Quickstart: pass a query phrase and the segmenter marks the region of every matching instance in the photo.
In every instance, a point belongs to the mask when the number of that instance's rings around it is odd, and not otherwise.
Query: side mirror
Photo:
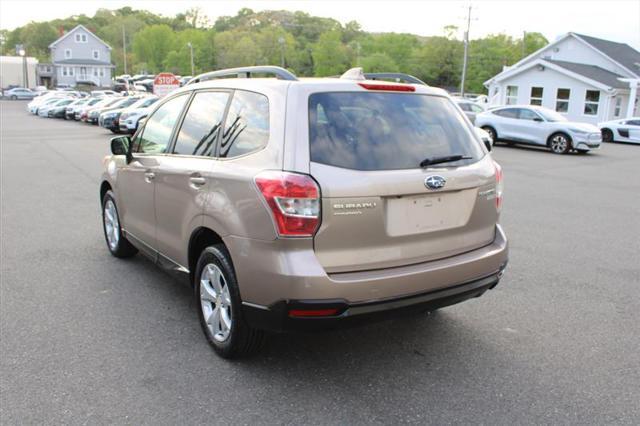
[[[538,122],[543,122],[543,119],[539,117],[535,117],[533,120],[533,121]]]
[[[492,151],[492,145],[491,141],[485,138],[482,139],[485,145],[485,146],[489,152]]]
[[[111,151],[113,155],[125,155],[127,159],[128,164],[132,158],[130,150],[130,146],[131,140],[129,136],[119,136],[111,139]]]

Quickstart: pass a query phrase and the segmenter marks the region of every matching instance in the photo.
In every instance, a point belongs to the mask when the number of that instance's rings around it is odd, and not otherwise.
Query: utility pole
[[[526,31],[523,31],[522,48],[522,57],[523,59],[526,55],[526,35],[527,35]]]
[[[461,94],[461,97],[464,97],[465,89],[465,83],[467,67],[468,57],[469,34],[471,18],[471,12],[472,6],[470,5],[468,6],[467,23],[466,30],[464,33],[464,53],[462,74],[461,81],[461,86],[460,90]]]
[[[194,62],[193,46],[191,42],[188,42],[187,45],[189,47],[190,51],[190,57],[191,71],[191,75],[195,77]]]
[[[24,45],[19,45],[18,47],[17,45],[18,54],[22,57],[23,67],[23,87],[28,88],[28,74],[27,63],[26,52],[23,46]]]
[[[356,50],[356,66],[360,67],[360,58],[361,46],[359,42],[356,42],[356,46],[355,44]]]
[[[126,40],[125,27],[123,23],[122,28],[123,50],[124,68],[124,73],[126,76],[127,72],[127,61],[126,44]]]

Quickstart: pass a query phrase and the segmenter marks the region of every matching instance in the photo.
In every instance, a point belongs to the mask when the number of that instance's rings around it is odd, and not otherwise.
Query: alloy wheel
[[[120,235],[119,232],[119,222],[116,208],[114,202],[110,199],[108,199],[105,204],[104,209],[104,219],[105,231],[107,239],[108,244],[111,250],[115,251],[118,245]]]
[[[231,299],[228,286],[224,275],[219,267],[212,263],[208,263],[202,270],[200,278],[200,295],[201,307],[204,320],[211,335],[216,341],[221,342],[226,341],[230,334],[232,325],[232,312]]]
[[[568,143],[568,139],[564,136],[559,134],[554,136],[551,141],[551,150],[555,153],[563,153],[567,151]]]

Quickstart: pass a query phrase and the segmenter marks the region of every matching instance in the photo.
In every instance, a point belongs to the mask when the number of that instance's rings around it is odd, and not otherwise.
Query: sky
[[[542,33],[550,42],[570,31],[629,44],[640,51],[640,0],[521,0],[488,0],[412,1],[340,0],[242,1],[220,0],[216,1],[164,0],[61,0],[0,0],[0,29],[12,29],[32,21],[40,21],[80,14],[93,15],[98,8],[114,9],[126,6],[150,11],[167,17],[194,7],[199,7],[214,21],[218,16],[235,15],[238,10],[245,7],[255,10],[300,10],[316,16],[331,17],[343,23],[353,20],[358,21],[364,30],[372,32],[405,32],[426,36],[443,34],[443,26],[451,24],[464,28],[468,5],[472,5],[470,38],[478,38],[493,33],[502,33],[521,38],[523,31]]]

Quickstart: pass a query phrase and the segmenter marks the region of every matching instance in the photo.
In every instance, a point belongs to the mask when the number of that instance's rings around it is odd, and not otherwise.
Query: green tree
[[[321,34],[318,41],[314,46],[313,51],[314,71],[317,76],[325,76],[341,74],[346,70],[349,64],[346,47],[341,43],[341,33],[338,31],[332,31]]]
[[[165,59],[168,53],[174,49],[175,35],[172,29],[167,25],[161,25],[153,25],[145,28],[135,34],[133,41],[133,50],[137,61],[147,63],[149,72],[162,72]]]
[[[375,53],[365,57],[361,61],[361,65],[366,72],[396,72],[400,71],[400,68],[390,56],[384,53]]]

